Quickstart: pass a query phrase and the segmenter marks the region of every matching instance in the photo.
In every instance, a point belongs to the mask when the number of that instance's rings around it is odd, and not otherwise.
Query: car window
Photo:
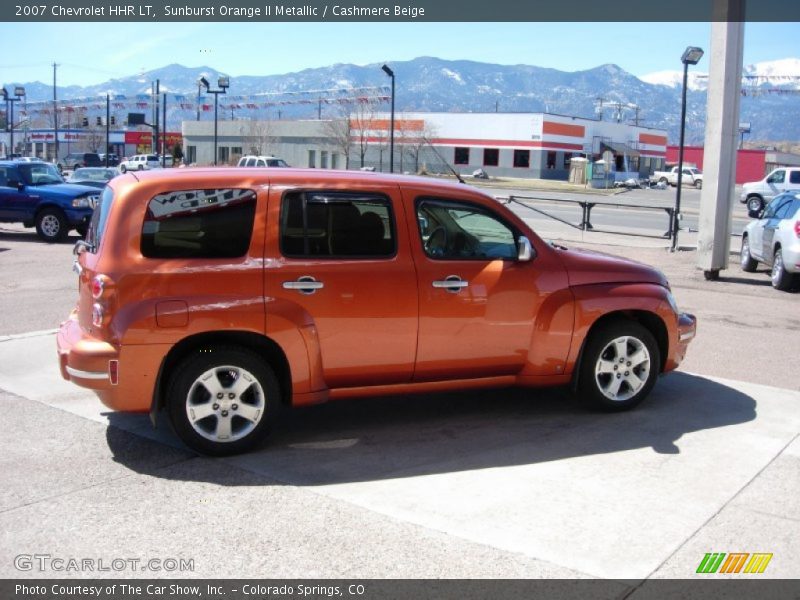
[[[202,189],[177,191],[158,195],[150,199],[142,230],[141,251],[144,256],[150,258],[236,258],[244,255],[248,250],[252,234],[256,203],[256,196],[253,191],[244,189]]]
[[[430,258],[446,260],[479,260],[516,259],[518,253],[516,245],[516,235],[512,228],[502,221],[499,217],[483,207],[455,201],[430,198],[417,199],[417,220],[421,241],[425,252]]]
[[[355,192],[316,192],[289,192],[284,195],[281,207],[281,252],[286,257],[347,258],[384,258],[393,256],[396,252],[394,217],[389,199],[381,195]]]
[[[158,157],[154,155],[148,155],[146,158],[147,161],[158,161]]]
[[[785,177],[785,171],[781,170],[775,172],[767,178],[767,183],[784,183]]]
[[[263,167],[267,166],[264,160],[262,159],[258,159],[256,162],[255,166]]]
[[[31,185],[63,184],[64,180],[54,165],[47,163],[32,163],[25,163],[20,165],[19,169],[26,184]]]
[[[800,184],[800,170],[794,170],[790,172],[790,183],[795,184]]]
[[[762,218],[765,219],[775,218],[779,210],[786,204],[791,201],[791,197],[784,195],[779,195],[774,198],[768,205],[764,212]]]
[[[793,205],[793,201],[792,197],[786,197],[783,202],[776,209],[775,214],[775,218],[780,219],[784,219],[789,218],[790,210]]]

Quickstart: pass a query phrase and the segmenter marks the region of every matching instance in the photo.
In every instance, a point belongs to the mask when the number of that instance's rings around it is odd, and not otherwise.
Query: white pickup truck
[[[689,167],[683,166],[682,182],[688,182],[696,188],[701,190],[703,183],[703,175],[701,170],[695,167]],[[677,166],[668,171],[655,171],[651,177],[651,181],[655,181],[668,184],[676,187],[678,180],[678,168]]]

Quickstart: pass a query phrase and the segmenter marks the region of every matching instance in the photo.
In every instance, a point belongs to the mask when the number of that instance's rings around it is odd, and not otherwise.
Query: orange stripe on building
[[[585,127],[580,125],[575,125],[553,122],[544,121],[543,124],[542,131],[544,135],[558,135],[562,136],[583,138],[585,135]]]
[[[667,146],[667,137],[644,133],[639,133],[639,142],[643,144],[653,145],[658,146]]]
[[[416,119],[402,119],[398,120],[395,120],[395,134],[399,131],[420,131],[424,129],[425,121]],[[388,130],[390,127],[390,120],[386,119],[374,119],[374,120],[363,122],[363,130]],[[358,128],[362,128],[360,123]]]

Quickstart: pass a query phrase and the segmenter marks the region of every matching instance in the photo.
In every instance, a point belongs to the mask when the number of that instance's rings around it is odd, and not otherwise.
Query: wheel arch
[[[637,322],[648,330],[654,337],[658,346],[660,356],[659,365],[659,373],[663,373],[665,368],[669,350],[669,338],[667,326],[658,314],[646,310],[632,309],[630,310],[617,310],[604,314],[593,322],[582,341],[580,350],[572,374],[571,386],[574,391],[577,387],[579,374],[581,369],[585,348],[588,341],[599,328],[610,322],[617,320],[625,320]]]
[[[281,390],[281,405],[291,405],[292,391],[291,369],[285,354],[278,344],[269,338],[255,333],[242,331],[218,331],[200,333],[186,337],[174,345],[162,361],[156,380],[151,409],[151,418],[155,424],[155,416],[166,404],[166,393],[169,383],[170,374],[177,365],[193,353],[205,347],[214,346],[237,346],[255,352],[273,369]]]

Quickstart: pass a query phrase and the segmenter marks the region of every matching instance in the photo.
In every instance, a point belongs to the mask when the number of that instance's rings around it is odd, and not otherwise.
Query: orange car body
[[[471,187],[420,178],[352,172],[252,169],[188,169],[123,175],[109,183],[114,202],[104,216],[106,233],[98,248],[79,254],[79,298],[76,309],[61,326],[57,339],[62,377],[97,392],[103,403],[114,410],[147,412],[161,405],[171,367],[199,344],[238,344],[254,348],[274,364],[287,404],[304,405],[336,398],[512,385],[545,386],[571,383],[588,333],[605,316],[622,313],[647,325],[659,343],[662,373],[677,368],[695,331],[695,318],[676,312],[665,277],[651,267],[604,255],[560,249],[542,241],[520,217],[491,197]],[[287,193],[299,190],[377,194],[388,199],[393,217],[394,252],[388,257],[313,260],[283,256],[280,240],[281,204]],[[249,245],[243,256],[234,258],[146,258],[141,251],[142,227],[151,198],[178,190],[242,188],[255,193],[255,213]],[[423,197],[464,202],[489,211],[529,240],[533,250],[532,260],[437,260],[426,254],[414,202]],[[313,294],[286,288],[285,283],[311,277],[325,285]],[[454,276],[470,283],[458,292],[431,284]]]

